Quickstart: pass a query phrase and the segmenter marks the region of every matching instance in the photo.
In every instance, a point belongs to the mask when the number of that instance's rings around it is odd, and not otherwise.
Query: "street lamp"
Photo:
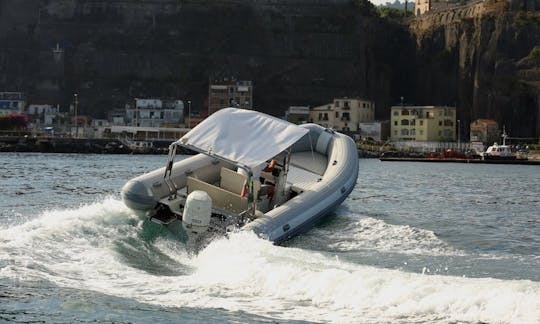
[[[457,123],[457,135],[458,147],[458,151],[460,148],[460,121],[458,118]]]
[[[192,101],[188,100],[188,128],[191,128],[191,102]]]
[[[74,111],[75,115],[76,131],[75,138],[78,138],[78,113],[77,109],[78,103],[78,95],[76,92],[74,95]]]

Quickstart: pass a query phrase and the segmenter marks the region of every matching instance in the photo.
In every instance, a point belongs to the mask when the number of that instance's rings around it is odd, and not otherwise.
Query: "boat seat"
[[[220,187],[224,189],[237,194],[241,194],[243,188],[246,180],[245,176],[227,168],[221,167],[220,174]]]
[[[312,186],[318,183],[322,177],[320,174],[308,171],[305,169],[291,164],[287,178],[287,183],[293,191],[298,193],[309,190]]]
[[[220,171],[220,186],[221,188],[236,194],[241,195],[244,186],[247,178],[246,176],[230,169],[222,167]],[[261,184],[259,180],[254,180],[253,183],[254,189],[255,199],[258,199],[258,193],[261,188]]]
[[[240,195],[224,189],[191,177],[187,177],[187,191],[188,195],[192,192],[196,190],[204,191],[211,197],[213,206],[227,210],[238,214],[246,210],[247,210],[248,202],[246,197],[241,197]]]
[[[306,151],[301,152],[295,152],[291,154],[290,165],[303,169],[311,173],[314,173],[322,176],[325,172],[328,164],[328,160],[326,155],[316,152]]]

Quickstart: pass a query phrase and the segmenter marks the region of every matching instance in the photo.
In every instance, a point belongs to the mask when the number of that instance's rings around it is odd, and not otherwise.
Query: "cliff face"
[[[0,38],[5,46],[0,46],[0,89],[27,91],[31,98],[69,103],[74,92],[78,92],[83,112],[102,112],[123,105],[127,99],[134,97],[175,97],[193,100],[195,109],[201,108],[208,93],[208,79],[214,77],[233,77],[254,81],[254,104],[257,109],[280,114],[290,105],[323,104],[338,96],[361,96],[373,98],[377,102],[379,118],[386,118],[384,107],[400,96],[398,86],[404,83],[399,67],[413,52],[414,44],[406,28],[389,24],[372,15],[364,13],[354,2],[346,0],[279,0],[265,1],[129,0],[26,0],[3,0],[0,5]],[[52,52],[57,43],[65,51],[61,54]],[[399,48],[408,50],[396,56]]]
[[[463,138],[467,137],[469,121],[481,117],[494,118],[515,137],[540,136],[540,0],[488,0],[415,18],[406,26],[378,18],[371,7],[361,0],[27,0],[1,0],[0,8],[0,90],[26,92],[31,101],[67,104],[72,103],[73,93],[78,92],[81,112],[103,117],[107,110],[123,107],[127,100],[136,97],[172,97],[192,100],[194,110],[201,109],[207,96],[209,79],[225,77],[254,80],[254,108],[279,115],[290,105],[320,105],[340,96],[362,96],[376,101],[376,119],[388,119],[390,106],[404,96],[407,103],[457,105],[461,121]]]
[[[467,134],[470,121],[482,117],[494,118],[500,126],[505,125],[511,136],[520,137],[540,136],[540,11],[540,1],[495,1],[491,0],[427,15],[415,19],[410,25],[411,32],[415,35],[417,43],[417,61],[418,71],[416,91],[414,97],[423,99],[424,103],[456,104],[458,108],[458,115],[464,126],[463,135]]]

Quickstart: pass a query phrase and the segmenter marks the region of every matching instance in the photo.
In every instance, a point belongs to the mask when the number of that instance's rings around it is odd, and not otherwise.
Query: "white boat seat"
[[[244,175],[229,169],[222,167],[220,171],[220,186],[221,188],[236,194],[241,195],[247,177]],[[254,189],[255,199],[257,199],[258,193],[261,187],[261,183],[257,180],[254,180],[253,183]]]
[[[328,164],[327,156],[317,152],[305,151],[303,152],[296,152],[291,154],[291,158],[290,165],[299,168],[301,168],[312,173],[315,173],[322,176],[325,172]]]
[[[191,177],[187,177],[187,191],[188,195],[195,190],[200,190],[204,191],[211,197],[213,206],[227,210],[231,211],[237,214],[247,210],[248,201],[246,197],[242,197],[238,194],[228,191],[224,189]]]
[[[220,187],[224,189],[237,194],[241,194],[243,188],[246,180],[245,176],[227,168],[221,167],[220,174]]]
[[[289,172],[287,176],[287,183],[293,191],[298,193],[309,190],[311,186],[319,182],[322,176],[316,173],[308,171],[303,168],[291,165],[289,169]]]

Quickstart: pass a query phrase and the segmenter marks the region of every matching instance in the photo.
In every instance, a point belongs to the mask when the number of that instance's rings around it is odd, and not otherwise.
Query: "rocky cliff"
[[[214,77],[233,77],[254,81],[254,104],[257,109],[281,115],[289,105],[314,105],[327,103],[337,96],[359,96],[373,98],[380,108],[378,118],[386,117],[382,109],[399,97],[401,85],[405,83],[400,68],[410,56],[399,50],[404,48],[413,53],[413,43],[406,28],[388,23],[378,18],[364,0],[135,0],[26,0],[2,0],[0,10],[0,72],[0,88],[26,91],[32,99],[70,102],[73,93],[78,91],[82,112],[103,112],[114,107],[122,107],[129,97],[173,97],[192,99],[194,110],[202,108],[208,92],[208,80]],[[55,52],[56,43],[63,51]]]
[[[204,107],[210,78],[234,77],[254,81],[254,104],[257,109],[280,115],[289,105],[316,105],[325,103],[338,96],[363,96],[377,101],[376,118],[387,120],[390,106],[404,96],[407,103],[457,105],[465,138],[470,120],[480,117],[490,117],[507,126],[512,136],[540,136],[540,16],[540,0],[488,0],[425,15],[404,24],[379,18],[373,7],[363,0],[3,0],[0,5],[0,90],[26,91],[31,101],[71,103],[73,93],[78,92],[82,112],[102,116],[109,110],[122,107],[132,97],[173,97],[193,100],[194,111]]]
[[[424,15],[413,20],[410,24],[410,30],[415,36],[417,44],[416,62],[418,67],[414,97],[424,103],[457,104],[458,114],[465,126],[472,120],[484,117],[493,118],[506,127],[513,137],[540,137],[540,1],[504,1],[488,0]],[[465,136],[468,127],[464,127],[463,132]]]

